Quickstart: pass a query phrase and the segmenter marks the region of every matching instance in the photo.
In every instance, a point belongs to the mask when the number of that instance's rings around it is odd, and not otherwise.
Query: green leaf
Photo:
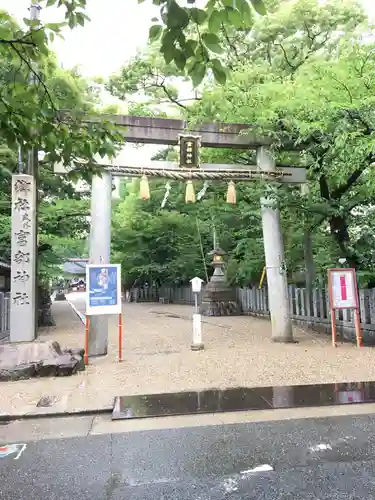
[[[65,24],[66,23],[47,23],[45,26],[45,28],[51,30],[55,32],[59,32],[61,29]]]
[[[76,19],[78,24],[82,26],[84,26],[85,22],[85,19],[82,13],[78,12],[76,15]]]
[[[189,22],[189,15],[186,9],[182,8],[178,4],[175,0],[169,0],[167,14],[167,21],[166,23],[168,28],[177,28],[182,30],[188,26]]]
[[[164,30],[164,31],[161,42],[161,49],[160,49],[164,57],[165,62],[168,64],[173,60],[174,56],[175,45],[177,36],[178,36],[178,31],[174,30]]]
[[[261,15],[266,15],[267,13],[266,7],[265,6],[263,0],[250,0],[256,12]]]
[[[152,41],[159,39],[160,35],[161,36],[163,29],[164,28],[160,25],[154,24],[156,25],[152,25],[149,30],[149,39]]]
[[[232,8],[226,8],[226,11],[228,22],[236,28],[241,28],[243,25],[243,20],[242,15],[239,11]]]
[[[185,50],[186,58],[189,59],[189,58],[194,56],[196,51],[197,46],[198,44],[196,40],[189,39],[186,43],[185,46]]]
[[[54,5],[56,2],[56,0],[47,0],[46,5],[46,7],[50,7]]]
[[[191,77],[192,81],[194,87],[197,87],[202,81],[206,73],[206,68],[205,64],[198,62],[196,62],[192,67],[189,72],[189,76]]]
[[[224,51],[220,44],[220,40],[218,36],[212,33],[204,33],[202,36],[202,40],[203,42],[210,51],[220,54]]]
[[[72,29],[76,26],[76,16],[72,14],[72,15],[69,16],[68,23],[69,28]]]
[[[249,5],[248,0],[238,0],[238,7],[241,13],[242,13],[242,17],[243,25],[248,28],[251,28],[253,24],[253,19],[251,10]]]
[[[214,10],[209,18],[208,23],[208,25],[209,31],[213,33],[218,32],[221,26],[223,19],[223,11]]]
[[[227,76],[226,72],[219,59],[213,59],[210,61],[213,74],[215,79],[219,84],[224,85],[226,82]]]
[[[180,50],[179,49],[175,49],[174,52],[173,59],[178,69],[182,70],[185,68],[186,62],[186,57],[184,53]]]
[[[175,46],[173,45],[169,45],[171,46],[167,46],[163,47],[163,54],[166,64],[169,64],[174,58]]]
[[[175,44],[178,34],[179,33],[175,30],[166,29],[163,34],[161,42],[162,46],[162,52],[164,48]]]
[[[196,8],[193,8],[189,9],[190,16],[193,20],[193,21],[199,25],[203,24],[207,18],[207,15],[205,11],[201,9]]]

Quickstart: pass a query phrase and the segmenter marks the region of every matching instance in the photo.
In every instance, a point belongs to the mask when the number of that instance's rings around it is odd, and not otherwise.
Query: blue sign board
[[[86,269],[86,283],[87,287],[86,308],[86,315],[113,314],[121,314],[121,272],[120,265],[116,264],[101,264],[99,265],[88,265]]]

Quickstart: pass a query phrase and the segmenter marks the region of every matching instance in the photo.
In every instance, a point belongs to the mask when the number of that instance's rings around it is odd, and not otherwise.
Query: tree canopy
[[[248,31],[232,26],[218,35],[222,47],[221,62],[228,70],[228,79],[219,83],[207,77],[192,99],[180,101],[181,88],[187,75],[174,59],[167,64],[159,54],[157,41],[127,64],[107,81],[107,88],[115,95],[128,101],[134,93],[148,97],[150,109],[162,109],[167,100],[169,116],[179,114],[191,124],[206,121],[238,122],[252,124],[254,132],[272,137],[274,141],[272,153],[279,164],[306,167],[308,171],[308,195],[299,189],[282,186],[275,191],[281,209],[289,279],[300,280],[305,267],[304,235],[310,234],[313,240],[314,259],[318,274],[323,274],[328,266],[337,266],[339,257],[345,257],[349,265],[356,266],[362,284],[371,284],[374,276],[373,221],[374,105],[374,58],[375,44],[365,36],[372,30],[359,2],[329,0],[323,4],[317,0],[280,1],[267,4],[268,14],[256,17]],[[212,228],[215,224],[220,243],[229,254],[228,274],[234,283],[258,282],[264,263],[260,218],[259,199],[265,188],[263,184],[239,183],[237,187],[239,203],[235,208],[224,204],[226,185],[209,186],[204,197],[194,205],[183,205],[183,185],[173,185],[165,208],[160,209],[164,191],[158,181],[154,186],[150,203],[138,201],[133,192],[126,192],[125,200],[116,207],[114,237],[116,241],[135,241],[131,256],[124,249],[122,260],[127,263],[130,281],[137,275],[148,281],[152,275],[155,279],[174,281],[183,275],[205,274],[200,238],[205,255],[212,247]],[[254,152],[202,149],[202,161],[254,165]],[[183,272],[175,270],[167,255],[180,255],[188,254]],[[282,147],[285,137],[294,145],[291,152]],[[169,148],[163,155],[172,160],[177,153]],[[167,253],[166,234],[171,235]],[[196,192],[203,186],[197,183]]]

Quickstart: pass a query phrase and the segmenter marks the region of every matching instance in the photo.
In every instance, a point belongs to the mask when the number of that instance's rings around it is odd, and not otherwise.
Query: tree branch
[[[367,167],[363,167],[363,168],[355,170],[349,177],[347,181],[344,185],[340,186],[334,190],[331,194],[331,198],[335,200],[340,199],[342,195],[346,193],[359,178],[365,169]]]
[[[227,42],[229,46],[233,51],[237,59],[240,59],[238,51],[236,46],[231,42],[229,38],[228,33],[223,23],[222,22],[221,27],[222,31]]]
[[[291,68],[293,73],[295,72],[298,67],[299,66],[294,66],[289,60],[286,51],[281,43],[277,43],[279,44],[275,44],[275,45],[280,47],[283,53],[283,54],[285,61],[290,68]]]
[[[343,82],[336,78],[332,75],[331,76],[332,80],[336,81],[348,94],[351,105],[353,102],[353,97],[351,92],[347,85]]]
[[[328,184],[326,178],[324,174],[322,174],[319,179],[320,193],[323,198],[327,200],[330,200],[330,194]]]
[[[38,81],[42,86],[51,104],[52,108],[55,112],[57,112],[57,108],[55,106],[51,95],[46,85],[40,76],[34,69],[31,64],[14,44],[10,44],[10,45],[16,53],[21,60],[22,61],[26,64],[27,68],[29,69],[33,76],[35,76]]]

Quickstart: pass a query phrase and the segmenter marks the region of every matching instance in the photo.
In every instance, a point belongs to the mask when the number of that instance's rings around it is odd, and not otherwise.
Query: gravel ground
[[[94,360],[85,372],[66,378],[37,379],[25,381],[1,383],[0,400],[0,413],[24,413],[33,412],[40,397],[47,395],[57,398],[53,410],[66,411],[111,407],[113,399],[116,395],[168,392],[242,386],[262,386],[375,380],[375,350],[371,348],[357,349],[354,345],[344,344],[335,349],[330,346],[330,337],[307,332],[295,327],[296,344],[276,344],[271,342],[271,325],[267,320],[245,316],[233,318],[205,318],[203,325],[204,350],[196,352],[190,350],[192,324],[191,320],[192,308],[187,306],[149,304],[124,304],[124,347],[122,364],[116,361],[117,349],[117,336],[116,319],[110,318],[110,343],[108,356]],[[67,302],[56,302],[53,306],[57,327],[42,330],[40,338],[58,340],[62,346],[83,346],[84,327]]]

